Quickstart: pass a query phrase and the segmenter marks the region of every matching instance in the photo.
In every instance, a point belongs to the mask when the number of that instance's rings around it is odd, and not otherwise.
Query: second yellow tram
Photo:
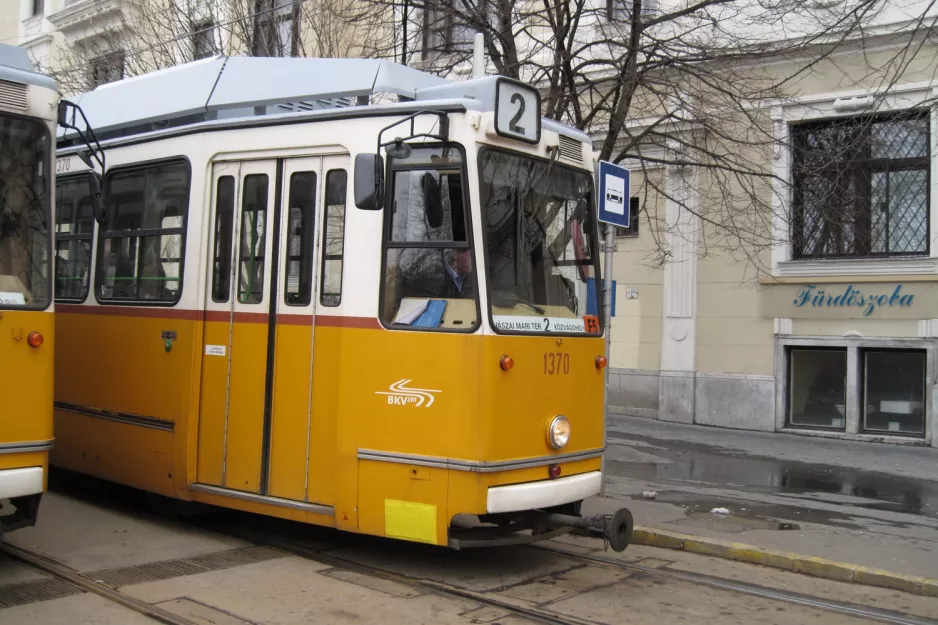
[[[602,321],[585,310],[600,281],[591,147],[586,134],[540,117],[537,91],[499,76],[455,83],[386,61],[218,57],[99,88],[78,99],[107,153],[104,222],[70,236],[75,251],[63,266],[71,286],[58,294],[54,464],[175,499],[201,502],[360,532],[457,548],[541,539],[574,528],[609,538],[614,549],[623,550],[631,538],[632,518],[624,508],[610,518],[582,518],[579,504],[601,491],[604,444],[603,392],[605,364]],[[59,146],[59,179],[60,204],[77,220],[88,202],[78,150],[65,139]]]

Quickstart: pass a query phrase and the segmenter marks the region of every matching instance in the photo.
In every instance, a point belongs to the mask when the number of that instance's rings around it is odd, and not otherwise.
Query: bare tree
[[[881,0],[690,0],[666,4],[653,0],[362,0],[376,7],[393,8],[400,25],[393,38],[374,43],[374,54],[390,56],[432,72],[453,76],[468,75],[473,33],[483,32],[489,70],[539,86],[543,97],[543,114],[591,133],[600,159],[628,163],[640,176],[645,207],[660,201],[679,207],[677,211],[644,210],[641,218],[657,241],[653,264],[670,258],[669,236],[693,236],[703,254],[716,247],[764,270],[767,249],[776,243],[773,222],[820,231],[835,252],[856,220],[836,186],[826,189],[827,199],[837,196],[840,202],[826,202],[816,184],[812,206],[803,205],[798,220],[772,200],[783,181],[772,173],[772,157],[783,140],[774,132],[770,111],[800,95],[803,85],[825,75],[841,81],[845,77],[875,95],[866,110],[875,111],[876,99],[910,74],[933,79],[936,42],[936,0],[924,0],[901,7]],[[831,172],[830,155],[815,154],[813,161],[800,163],[821,177]],[[686,171],[694,191],[670,184],[660,170]],[[685,211],[694,217],[690,226],[675,217]],[[868,115],[861,126],[870,128],[876,118]]]
[[[362,43],[366,33],[374,33],[392,23],[390,17],[378,13],[361,11],[349,0],[124,0],[110,18],[94,23],[58,51],[56,62],[40,69],[55,78],[65,93],[72,94],[82,92],[111,81],[139,75],[216,55],[351,57],[365,56],[367,52]]]

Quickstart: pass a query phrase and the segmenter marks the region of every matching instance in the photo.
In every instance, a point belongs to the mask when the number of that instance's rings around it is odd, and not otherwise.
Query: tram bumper
[[[30,495],[41,494],[44,489],[44,475],[42,467],[28,467],[0,470],[0,499],[11,499]]]
[[[0,501],[8,500],[16,510],[10,515],[6,511],[0,512],[0,536],[6,532],[34,525],[37,519],[39,506],[44,490],[44,471],[42,467],[19,468],[0,470]]]
[[[603,475],[598,470],[562,478],[491,487],[487,491],[487,513],[476,518],[481,523],[490,523],[487,528],[467,519],[454,519],[449,545],[457,549],[470,547],[521,544],[545,540],[569,532],[603,539],[617,552],[623,551],[631,541],[634,527],[633,518],[629,510],[622,508],[610,515],[579,516],[579,510],[582,500],[600,493]],[[530,534],[522,534],[518,531],[530,529]]]
[[[600,492],[602,483],[602,474],[598,470],[567,477],[526,483],[492,487],[488,488],[487,497],[487,513],[492,514],[548,508],[574,502],[581,501]]]

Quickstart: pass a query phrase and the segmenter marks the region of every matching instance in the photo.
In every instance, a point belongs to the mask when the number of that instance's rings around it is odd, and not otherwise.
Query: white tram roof
[[[103,140],[204,123],[291,113],[311,114],[350,108],[369,103],[371,97],[389,95],[403,101],[467,101],[468,109],[495,110],[495,76],[456,82],[386,60],[370,59],[349,59],[217,56],[103,85],[72,100],[82,108],[95,134]],[[544,127],[589,142],[587,134],[545,119]],[[76,134],[59,128],[59,138]]]
[[[5,44],[0,44],[0,80],[28,85],[33,85],[56,90],[56,84],[54,80],[47,76],[37,72],[33,68],[26,49],[16,46]]]

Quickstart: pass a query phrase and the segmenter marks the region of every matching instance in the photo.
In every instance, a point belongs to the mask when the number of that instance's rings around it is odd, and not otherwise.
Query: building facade
[[[794,83],[790,99],[756,106],[776,143],[770,153],[753,153],[773,175],[763,192],[772,208],[770,244],[747,252],[759,260],[758,268],[730,254],[710,252],[710,243],[725,235],[698,218],[707,212],[707,171],[668,166],[650,173],[663,179],[667,197],[648,198],[643,210],[658,214],[667,226],[657,237],[641,228],[618,237],[613,270],[617,283],[617,316],[613,319],[609,403],[611,412],[683,423],[894,443],[938,446],[938,193],[938,84],[934,70],[937,48],[926,40],[896,78],[885,85],[868,67],[882,65],[908,46],[907,39],[885,36],[873,46],[868,40],[864,53],[847,45]],[[663,241],[669,253],[663,267],[649,267],[647,260]],[[641,190],[641,178],[631,191]]]

